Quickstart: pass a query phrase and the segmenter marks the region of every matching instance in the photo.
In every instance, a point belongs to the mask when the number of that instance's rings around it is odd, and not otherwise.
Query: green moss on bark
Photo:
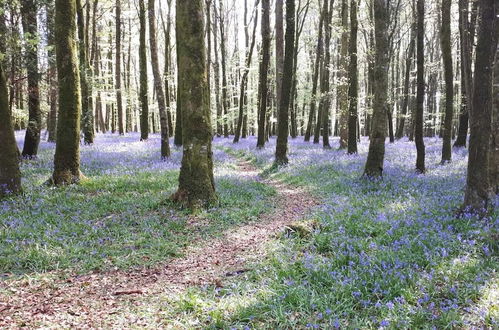
[[[18,153],[8,104],[8,90],[2,64],[0,62],[0,139],[1,143],[0,152],[0,198],[10,194],[14,194],[21,191],[21,174],[19,168],[19,164]]]
[[[77,38],[76,29],[76,4],[75,0],[56,0],[55,32],[59,95],[59,103],[57,129],[57,136],[56,149],[54,159],[54,170],[51,182],[56,185],[70,184],[79,182],[81,178],[80,167],[79,142],[81,105],[80,82],[78,54],[76,42]]]
[[[183,205],[193,209],[208,205],[217,200],[213,175],[212,131],[210,105],[207,75],[206,55],[204,33],[203,8],[203,0],[195,0],[189,1],[177,0],[176,27],[178,70],[178,99],[182,106],[182,123],[183,155],[178,190],[171,198]]]

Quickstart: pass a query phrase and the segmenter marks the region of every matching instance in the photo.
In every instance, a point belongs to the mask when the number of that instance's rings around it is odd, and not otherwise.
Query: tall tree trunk
[[[388,28],[389,18],[388,9],[384,0],[373,0],[375,35],[375,61],[373,69],[373,90],[374,94],[372,124],[370,130],[370,142],[368,155],[365,168],[364,175],[371,178],[382,177],[385,150],[385,146],[387,118],[388,68],[389,57],[388,52],[389,43],[388,40]]]
[[[182,124],[184,148],[180,173],[178,190],[173,197],[173,199],[191,208],[206,206],[216,200],[215,187],[213,173],[212,135],[210,101],[209,103],[210,93],[207,82],[207,69],[204,33],[203,0],[177,0],[176,15],[176,27],[177,51],[179,78],[179,99],[182,104],[183,117]]]
[[[490,145],[491,154],[489,164],[490,180],[491,187],[497,196],[499,193],[499,46],[496,51],[494,65],[493,100],[492,123],[491,146]],[[496,38],[499,33],[499,24],[496,18],[495,28],[496,32]],[[496,12],[499,11],[499,7],[496,7]]]
[[[79,52],[80,74],[80,89],[82,106],[82,130],[84,134],[84,144],[92,144],[94,140],[93,113],[91,98],[91,93],[89,87],[88,77],[89,69],[87,54],[87,48],[85,34],[86,29],[85,27],[86,23],[84,19],[84,14],[81,0],[76,0],[77,12],[77,21],[79,46],[78,48]]]
[[[51,181],[54,185],[60,185],[78,183],[82,177],[80,170],[79,137],[80,131],[81,96],[80,91],[80,83],[78,54],[76,41],[77,39],[76,8],[76,4],[75,0],[56,0],[55,34],[59,93],[59,106],[57,128],[57,139],[54,160],[54,170]]]
[[[451,151],[452,126],[453,112],[454,93],[452,56],[451,41],[451,8],[452,0],[442,0],[441,17],[442,15],[441,43],[445,82],[445,116],[443,130],[442,164],[443,163],[450,161],[452,152]]]
[[[48,142],[56,142],[56,132],[57,110],[57,72],[55,50],[54,45],[55,47],[55,9],[53,4],[47,4],[47,29],[48,33],[47,38],[47,44],[52,47],[48,47],[47,54],[49,69],[48,73],[49,89],[49,106],[50,108],[47,126],[48,134]]]
[[[216,112],[216,134],[219,138],[223,134],[222,117],[223,113],[222,106],[220,98],[220,65],[219,58],[218,35],[218,28],[217,23],[219,22],[217,9],[216,6],[216,0],[213,3],[213,10],[214,20],[213,18],[214,25],[212,30],[213,32],[214,61],[213,66],[214,76],[215,90]]]
[[[476,14],[478,1],[473,2],[473,6],[471,24],[469,20],[469,0],[459,0],[459,21],[460,43],[461,67],[461,105],[457,138],[453,146],[457,148],[465,147],[467,141],[469,121],[469,114],[472,103],[472,97],[473,81],[471,68],[472,66],[472,54],[475,30]]]
[[[323,138],[323,147],[327,149],[331,148],[329,141],[329,117],[331,98],[329,94],[330,90],[329,82],[330,78],[330,64],[331,60],[330,47],[331,36],[332,16],[334,0],[330,0],[328,11],[325,21],[324,29],[325,31],[325,49],[323,70],[321,76],[321,100],[320,107],[322,115],[323,130],[322,134]]]
[[[154,80],[154,85],[156,93],[156,97],[158,104],[160,118],[161,138],[161,157],[162,159],[170,157],[169,134],[164,92],[162,78],[159,70],[158,51],[156,36],[156,25],[155,4],[155,0],[149,0],[149,6],[148,10],[149,16],[150,51]]]
[[[496,0],[480,0],[479,9],[479,20],[478,37],[476,49],[476,58],[474,72],[474,84],[471,110],[470,115],[470,135],[467,180],[463,207],[465,211],[470,211],[474,213],[482,213],[492,206],[490,202],[493,196],[489,173],[490,141],[492,130],[491,126],[493,101],[492,90],[494,57],[497,49],[497,30],[495,26],[497,20],[496,15]]]
[[[146,39],[146,15],[145,0],[139,0],[139,17],[140,25],[139,48],[139,67],[140,83],[139,96],[141,108],[140,126],[141,134],[141,141],[148,139],[149,133],[149,115],[148,92],[147,62]]]
[[[419,173],[425,173],[425,147],[423,138],[424,110],[424,96],[425,92],[424,69],[424,26],[425,4],[425,0],[417,0],[417,75],[417,89],[416,104],[415,127],[415,142],[417,151],[416,170]]]
[[[278,132],[276,145],[275,162],[276,165],[284,165],[288,163],[287,151],[288,133],[289,126],[288,119],[288,112],[289,108],[293,69],[293,65],[295,28],[295,0],[286,0],[286,22],[285,45],[285,49],[283,73],[281,97],[281,102],[279,106],[278,119]]]
[[[125,117],[125,132],[132,132],[132,109],[131,86],[131,55],[132,37],[131,24],[131,20],[129,17],[128,22],[128,47],[126,65],[126,78],[125,82],[126,84],[126,93],[127,97]],[[130,11],[130,2],[128,8]]]
[[[240,135],[242,130],[245,108],[247,100],[246,89],[251,62],[252,57],[255,43],[256,39],[256,31],[258,20],[257,8],[258,6],[259,0],[256,0],[255,5],[255,10],[254,23],[251,44],[246,46],[246,56],[245,67],[241,81],[240,87],[239,106],[239,111],[236,130],[233,142],[235,143],[239,142]],[[247,30],[247,26],[246,15],[247,8],[245,8],[245,30]]]
[[[275,52],[276,67],[275,71],[276,77],[276,85],[275,83],[276,91],[276,106],[278,110],[281,99],[282,85],[283,70],[284,60],[284,43],[283,4],[283,0],[276,0],[275,7]]]
[[[417,26],[415,21],[414,21],[411,28],[410,41],[407,53],[405,64],[404,90],[403,95],[403,99],[401,108],[400,113],[399,123],[396,130],[395,137],[396,139],[400,139],[403,137],[406,117],[409,103],[410,93],[410,83],[411,71],[415,48],[416,30]]]
[[[267,118],[268,82],[268,74],[270,59],[270,0],[262,0],[262,22],[261,26],[262,42],[262,52],[260,66],[258,94],[258,127],[257,148],[263,148],[265,144],[265,126]],[[286,97],[281,94],[283,99]],[[287,115],[288,111],[286,110],[286,117]],[[289,95],[287,97],[289,101]]]
[[[2,63],[0,63],[0,141],[2,141],[2,146],[0,149],[0,199],[7,195],[19,193],[21,190],[21,175],[19,167],[18,151],[11,119],[11,114],[9,110],[8,89]]]
[[[348,42],[349,44],[348,35],[348,5],[347,0],[342,0],[342,8],[341,12],[342,20],[342,31],[340,53],[340,67],[338,75],[339,86],[338,87],[338,96],[340,116],[339,126],[340,140],[340,149],[347,148],[348,144],[348,79],[347,75],[348,69]]]
[[[40,109],[39,90],[38,54],[38,45],[37,38],[38,34],[37,27],[37,1],[33,0],[26,0],[21,2],[22,23],[24,33],[31,42],[26,42],[26,62],[28,78],[28,107],[29,115],[28,122],[22,154],[23,158],[36,158],[41,135],[42,117]]]
[[[309,142],[312,131],[315,114],[316,107],[317,101],[317,89],[318,83],[319,73],[321,66],[323,50],[323,26],[326,12],[321,8],[318,36],[316,49],[316,53],[312,83],[311,99],[309,109],[309,114],[307,126],[304,138],[305,142]],[[324,2],[327,4],[327,1]]]
[[[319,106],[317,116],[317,118],[314,129],[314,137],[313,142],[314,144],[318,144],[320,139],[320,135],[322,126],[323,118],[323,108]],[[325,21],[328,16],[328,4],[326,0],[323,5],[323,9],[322,9]],[[321,75],[324,70],[324,59],[321,55],[320,59],[319,68],[319,75]],[[324,22],[323,26],[325,29],[325,24],[328,24]]]
[[[121,41],[122,37],[121,30],[121,0],[116,0],[116,33],[115,37],[116,47],[116,54],[115,58],[116,64],[115,77],[117,105],[118,119],[118,130],[120,135],[124,134],[123,109],[122,93],[121,88]]]
[[[223,134],[226,139],[229,135],[228,126],[228,112],[229,104],[228,93],[227,70],[227,53],[226,46],[225,23],[225,16],[223,4],[223,0],[220,0],[219,5],[219,18],[220,40],[221,63],[222,73],[222,98],[223,120]]]
[[[165,97],[165,102],[167,110],[167,115],[170,138],[173,134],[174,130],[173,126],[171,109],[170,90],[171,62],[171,48],[172,50],[171,41],[171,10],[172,6],[171,4],[171,0],[167,0],[168,10],[167,21],[165,25],[162,10],[161,13],[161,17],[163,29],[165,40],[165,47],[164,75]],[[207,31],[207,35],[210,40],[210,33],[211,32]]]
[[[348,153],[351,154],[357,153],[357,130],[358,116],[357,112],[358,100],[358,79],[357,56],[357,34],[358,30],[357,11],[357,0],[351,0],[350,17],[351,26],[350,30],[349,53],[350,57],[349,70],[349,90],[348,94],[349,98],[349,108],[348,131]]]
[[[303,30],[304,24],[307,18],[308,11],[310,6],[310,0],[302,6],[304,7],[299,6],[297,10],[295,21],[295,41],[293,63],[294,63],[293,70],[293,79],[291,91],[290,112],[290,134],[292,138],[296,138],[298,134],[298,105],[297,98],[298,100],[297,92],[298,78],[297,71],[298,65],[299,43],[301,34]]]

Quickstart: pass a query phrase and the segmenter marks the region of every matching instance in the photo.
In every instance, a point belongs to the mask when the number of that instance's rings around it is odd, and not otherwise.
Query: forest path
[[[224,279],[246,272],[249,263],[265,258],[266,244],[286,225],[302,219],[319,202],[305,190],[271,179],[262,179],[257,168],[249,162],[237,158],[237,173],[249,180],[261,181],[275,188],[277,192],[272,210],[259,216],[258,220],[253,222],[229,229],[219,238],[205,240],[186,249],[182,257],[175,258],[151,268],[125,271],[119,270],[75,276],[62,280],[33,281],[28,278],[0,285],[0,327],[6,326],[17,327],[21,325],[32,327],[56,325],[61,328],[73,327],[98,328],[115,326],[118,319],[124,328],[132,326],[146,327],[150,325],[129,311],[129,305],[146,307],[150,304],[151,296],[170,296],[178,294],[193,286],[214,285],[221,288]]]

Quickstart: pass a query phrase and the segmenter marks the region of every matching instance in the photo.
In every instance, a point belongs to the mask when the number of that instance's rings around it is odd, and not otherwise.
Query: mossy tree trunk
[[[370,130],[370,142],[368,154],[364,172],[365,176],[371,178],[382,177],[385,149],[385,143],[387,127],[387,110],[388,105],[387,101],[388,85],[389,56],[388,53],[389,49],[388,32],[389,15],[387,6],[385,0],[374,0],[373,2],[375,33],[375,56],[373,70],[372,85],[374,97],[373,104],[373,112]]]
[[[470,135],[467,180],[464,202],[464,209],[476,213],[482,213],[492,206],[490,202],[493,195],[489,174],[490,142],[492,127],[491,123],[492,119],[493,95],[493,70],[494,58],[497,48],[497,41],[498,37],[495,25],[497,20],[495,12],[497,0],[481,0],[479,7],[479,20],[478,37],[476,49],[476,58],[474,72],[474,84],[471,110],[470,115]]]
[[[139,71],[140,79],[139,96],[141,108],[140,123],[141,136],[141,140],[147,140],[149,135],[149,114],[148,91],[147,66],[146,37],[146,13],[145,0],[139,0],[139,19],[140,23],[139,48]]]
[[[182,116],[183,156],[179,179],[178,191],[172,196],[174,200],[191,208],[196,208],[208,205],[216,200],[213,172],[212,133],[210,103],[207,76],[206,52],[204,34],[204,23],[203,6],[204,0],[193,0],[189,1],[177,0],[176,15],[176,26],[177,52],[179,79],[178,83],[179,91],[178,98],[182,105]]]
[[[38,69],[38,43],[37,18],[38,6],[36,0],[23,0],[21,4],[22,24],[25,38],[29,40],[26,44],[26,63],[28,79],[28,107],[29,115],[22,155],[25,158],[36,158],[40,141],[41,132],[42,118],[40,107],[39,90],[39,81],[40,77]]]
[[[77,183],[81,180],[79,146],[80,122],[81,105],[80,82],[78,54],[77,47],[76,0],[56,0],[55,35],[58,78],[59,106],[57,128],[57,136],[56,149],[54,159],[54,171],[51,180],[53,184],[58,185]]]
[[[265,131],[267,116],[268,86],[268,73],[270,61],[270,0],[262,0],[262,23],[261,27],[262,41],[261,57],[259,78],[258,97],[258,125],[257,148],[263,148],[266,140]],[[290,80],[292,77],[289,77]]]
[[[350,29],[349,54],[350,58],[349,67],[349,90],[348,94],[349,104],[348,131],[348,153],[353,154],[357,153],[357,136],[358,108],[357,110],[358,102],[358,79],[357,56],[357,34],[358,30],[357,11],[357,0],[351,0],[350,19],[351,24]]]
[[[0,149],[0,198],[10,194],[15,194],[21,191],[21,174],[19,168],[19,162],[17,146],[16,142],[9,109],[8,89],[2,63],[0,63],[0,139],[2,146]]]
[[[443,64],[444,68],[445,86],[445,117],[443,125],[443,136],[442,159],[442,163],[449,162],[451,159],[452,154],[451,149],[452,127],[454,94],[454,84],[452,56],[451,35],[451,10],[452,0],[442,0],[441,9],[441,18],[442,22],[441,29],[441,43]]]
[[[148,4],[149,6],[148,10],[149,16],[150,51],[152,68],[154,79],[154,85],[156,93],[156,100],[157,98],[160,117],[161,139],[161,157],[162,159],[170,157],[169,134],[164,90],[163,89],[163,83],[159,68],[158,53],[158,49],[156,35],[156,25],[155,4],[155,0],[149,0]]]
[[[293,67],[295,27],[295,0],[286,0],[286,22],[285,45],[285,49],[282,86],[281,98],[281,102],[279,106],[278,119],[278,130],[276,146],[275,161],[275,165],[286,165],[288,162],[287,151],[289,123],[288,115],[292,84]]]

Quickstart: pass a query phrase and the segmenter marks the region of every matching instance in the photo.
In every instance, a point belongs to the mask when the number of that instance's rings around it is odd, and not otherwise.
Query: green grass
[[[321,207],[305,218],[317,224],[309,235],[278,235],[269,242],[266,259],[247,266],[251,271],[223,279],[224,287],[193,287],[181,294],[159,293],[121,301],[119,312],[108,316],[107,323],[126,326],[132,318],[155,328],[255,329],[336,328],[348,329],[367,328],[416,329],[497,328],[499,316],[499,296],[497,212],[488,219],[479,220],[473,217],[456,218],[453,213],[462,199],[465,157],[459,153],[447,167],[431,167],[425,176],[414,176],[404,155],[413,149],[400,149],[401,156],[388,150],[385,180],[373,182],[359,179],[364,156],[346,156],[337,151],[327,152],[327,160],[319,159],[296,146],[291,151],[294,158],[288,167],[270,170],[271,162],[268,154],[219,146],[220,150],[258,166],[266,175],[293,185],[307,187],[321,202]],[[81,186],[50,190],[35,188],[31,195],[17,198],[18,205],[7,215],[22,217],[23,224],[15,228],[1,227],[0,247],[14,248],[5,241],[13,237],[24,253],[12,249],[1,261],[0,266],[23,273],[53,269],[75,268],[81,272],[112,267],[129,267],[149,265],[179,254],[186,245],[219,236],[225,229],[256,219],[271,203],[275,190],[264,183],[239,180],[232,159],[217,178],[220,205],[198,215],[207,220],[193,226],[186,225],[186,214],[167,202],[167,196],[175,189],[177,172],[143,173],[136,177],[125,175],[101,176],[97,174]],[[41,169],[32,169],[33,181],[42,182]],[[429,145],[429,165],[439,155]],[[33,240],[24,246],[19,243],[27,239]],[[64,234],[53,233],[53,228]]]
[[[320,227],[310,236],[293,235],[281,237],[270,246],[267,260],[251,266],[253,270],[234,279],[228,279],[224,288],[194,288],[179,297],[158,297],[156,301],[159,325],[175,325],[181,328],[265,329],[308,328],[408,328],[421,329],[442,328],[497,327],[499,318],[499,288],[497,231],[490,219],[484,220],[489,226],[472,217],[458,219],[453,215],[454,207],[461,196],[460,190],[445,182],[446,178],[430,177],[390,178],[377,182],[361,181],[358,173],[335,165],[321,163],[298,165],[293,168],[270,171],[266,162],[247,151],[224,149],[231,154],[252,162],[273,177],[294,185],[306,186],[323,201],[323,207],[312,216],[319,219]],[[150,315],[142,310],[133,310],[146,318]],[[435,199],[440,207],[434,207]]]
[[[8,207],[3,211],[0,231],[0,273],[23,274],[56,270],[69,270],[82,273],[94,270],[104,270],[116,267],[123,268],[150,266],[181,254],[185,247],[223,234],[225,229],[256,220],[259,214],[267,210],[275,190],[261,183],[255,182],[241,182],[230,176],[217,178],[217,189],[220,203],[209,210],[196,215],[200,223],[187,224],[187,211],[179,209],[167,200],[177,187],[178,171],[144,172],[122,175],[118,174],[93,176],[78,186],[55,188],[40,185],[49,174],[42,166],[43,160],[35,167],[25,166],[24,174],[26,178],[25,194],[7,202]]]

